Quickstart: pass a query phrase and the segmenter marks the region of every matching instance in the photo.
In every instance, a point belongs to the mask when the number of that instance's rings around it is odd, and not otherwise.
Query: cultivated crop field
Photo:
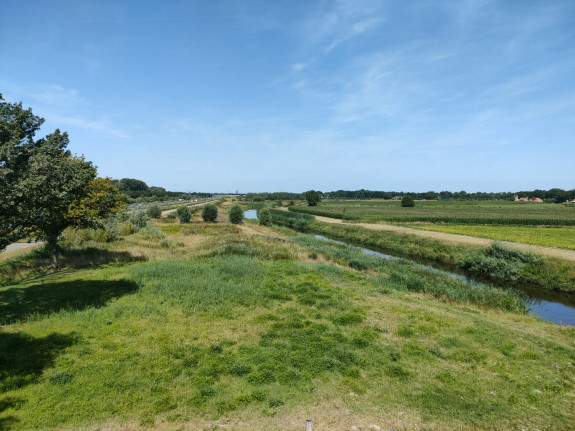
[[[573,429],[575,334],[572,328],[559,327],[526,314],[523,299],[507,289],[470,287],[459,280],[405,262],[380,259],[349,246],[323,241],[282,228],[258,226],[254,221],[231,226],[222,215],[216,224],[196,220],[185,224],[165,218],[110,243],[65,244],[61,272],[46,273],[46,256],[39,252],[9,254],[0,263],[0,430],[148,430],[302,430],[307,417],[314,418],[314,430],[369,429],[370,424],[395,430]]]
[[[370,201],[332,201],[322,202],[317,207],[298,206],[290,209],[294,211],[335,218],[371,222],[416,222],[464,224],[534,225],[575,226],[575,208],[555,204],[533,203],[499,202],[430,202],[417,202],[414,208],[402,208],[399,201]]]

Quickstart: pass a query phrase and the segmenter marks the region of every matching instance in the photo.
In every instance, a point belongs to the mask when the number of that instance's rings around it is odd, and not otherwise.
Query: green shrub
[[[314,190],[311,190],[304,193],[305,198],[307,201],[309,206],[317,206],[321,201],[321,196],[319,192]]]
[[[167,213],[167,218],[170,219],[176,219],[177,217],[176,213],[172,212],[168,214]]]
[[[180,221],[180,223],[186,223],[190,221],[191,217],[191,213],[190,209],[186,206],[181,206],[177,208],[176,212],[178,217]]]
[[[459,263],[459,266],[469,271],[490,277],[508,280],[518,280],[521,276],[522,270],[527,265],[537,263],[537,257],[529,253],[503,247],[499,242],[493,242],[491,246],[479,252],[465,255]]]
[[[137,211],[131,215],[129,220],[131,224],[138,228],[142,228],[146,226],[149,218],[145,212],[143,211]]]
[[[119,225],[119,232],[120,236],[126,236],[134,233],[139,229],[130,222],[128,220],[127,222],[121,223]]]
[[[238,204],[235,204],[230,208],[229,213],[229,219],[231,223],[236,224],[241,224],[243,220],[244,216],[242,207]]]
[[[104,243],[113,240],[108,231],[100,228],[95,230],[92,235],[92,240],[97,242],[101,242]]]
[[[147,215],[151,218],[155,218],[157,219],[161,217],[162,210],[161,209],[159,205],[155,204],[154,204],[150,206],[147,211]]]
[[[210,203],[205,205],[202,210],[202,219],[207,222],[215,222],[217,218],[218,213],[218,209],[215,205]]]
[[[258,213],[259,224],[263,226],[269,226],[271,223],[271,214],[269,209],[267,208],[262,208]]]
[[[402,197],[401,202],[401,207],[414,207],[415,205],[413,198],[409,195],[406,195]]]
[[[66,243],[75,247],[82,245],[86,241],[91,240],[91,233],[89,229],[80,229],[69,227],[63,231],[62,236],[65,242]]]

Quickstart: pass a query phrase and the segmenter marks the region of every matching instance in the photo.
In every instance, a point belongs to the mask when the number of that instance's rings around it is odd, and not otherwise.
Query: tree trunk
[[[57,241],[59,236],[55,235],[57,236],[49,236],[47,239],[47,246],[51,253],[51,269],[54,270],[58,269],[58,245]]]

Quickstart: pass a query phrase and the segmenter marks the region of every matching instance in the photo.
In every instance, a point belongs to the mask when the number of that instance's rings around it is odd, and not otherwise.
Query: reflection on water
[[[559,325],[571,325],[575,326],[575,295],[563,292],[551,291],[540,288],[536,286],[525,284],[515,284],[512,287],[521,291],[528,297],[530,311],[541,318]],[[452,277],[460,279],[471,285],[488,284],[500,287],[505,287],[504,285],[478,280],[463,274],[453,272],[442,269],[427,264],[423,264],[410,260],[413,264],[429,270],[446,274]],[[400,259],[397,257],[361,247],[357,247],[367,254],[374,255],[386,259]],[[320,235],[315,235],[316,238],[334,242],[339,244],[348,245],[347,243],[330,239]],[[402,260],[408,260],[403,257]]]
[[[257,220],[257,210],[253,209],[254,210],[248,210],[244,211],[244,218],[248,219],[252,219]]]

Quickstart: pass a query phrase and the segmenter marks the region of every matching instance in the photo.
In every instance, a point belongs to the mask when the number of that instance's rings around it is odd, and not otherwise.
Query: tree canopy
[[[30,235],[46,240],[52,252],[52,266],[57,268],[57,240],[63,230],[70,226],[81,227],[98,227],[101,219],[121,210],[125,207],[125,198],[111,182],[110,178],[97,178],[96,168],[82,156],[73,156],[67,149],[69,142],[68,135],[57,130],[44,138],[35,141],[34,137],[44,120],[32,114],[30,109],[24,110],[21,104],[6,103],[0,94],[0,251],[11,242]]]
[[[404,207],[414,207],[415,205],[414,199],[409,195],[404,195],[401,200],[401,206]]]
[[[307,201],[309,206],[316,206],[320,201],[321,203],[321,196],[320,192],[313,190],[311,190],[304,193],[305,198]]]

